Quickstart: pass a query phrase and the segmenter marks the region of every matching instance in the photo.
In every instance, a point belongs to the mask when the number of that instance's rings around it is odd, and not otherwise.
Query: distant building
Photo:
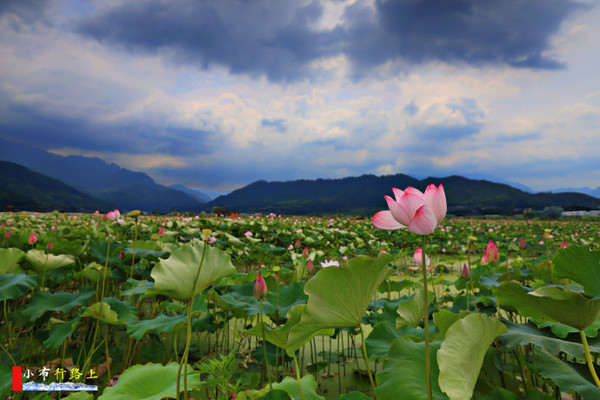
[[[594,210],[586,211],[580,210],[578,211],[565,211],[561,212],[561,215],[564,216],[600,216],[600,210]]]

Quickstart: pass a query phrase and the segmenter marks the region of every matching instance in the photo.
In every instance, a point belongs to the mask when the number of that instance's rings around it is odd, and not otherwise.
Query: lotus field
[[[0,346],[0,398],[5,399],[305,399],[600,399],[600,382],[596,373],[600,348],[600,222],[447,218],[443,189],[432,186],[424,194],[414,189],[393,190],[394,198],[385,196],[389,208],[367,218],[263,215],[185,215],[158,216],[114,211],[106,214],[0,213]],[[27,383],[69,382],[97,386],[97,391],[26,392]],[[24,389],[13,390],[16,380]]]

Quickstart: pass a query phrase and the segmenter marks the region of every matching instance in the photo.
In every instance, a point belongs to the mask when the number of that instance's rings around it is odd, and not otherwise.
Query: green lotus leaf
[[[383,321],[385,322],[378,323],[369,334],[365,342],[367,353],[370,358],[375,357],[376,360],[380,360],[388,355],[393,340],[400,337],[409,336],[416,338],[424,339],[424,330],[420,328],[414,328],[404,325],[397,330],[395,330],[393,325],[389,322]]]
[[[400,399],[427,400],[427,390],[425,368],[425,342],[414,342],[407,336],[393,340],[388,357],[384,362],[382,371],[376,374],[377,386],[375,393],[378,399]],[[438,382],[439,369],[437,363],[436,354],[441,345],[440,341],[430,342],[430,359],[432,394],[434,400],[443,400],[448,398],[440,389]]]
[[[176,331],[182,328],[185,324],[187,316],[183,315],[167,316],[160,314],[156,318],[149,320],[143,320],[130,322],[127,326],[127,333],[136,340],[141,340],[145,333],[149,331],[152,331],[158,334],[162,332],[169,332]]]
[[[571,246],[559,250],[558,255],[552,260],[554,265],[554,276],[558,278],[565,278],[570,279],[584,286],[584,293],[591,296],[596,296],[600,295],[600,250],[590,251],[588,247],[584,246]]]
[[[86,266],[83,270],[79,271],[74,275],[76,279],[84,278],[89,280],[92,282],[96,283],[102,276],[101,270],[99,269],[100,265],[95,262],[92,262]]]
[[[497,388],[492,391],[488,393],[483,397],[482,396],[481,400],[520,400],[520,397],[516,394],[505,389],[501,388]],[[536,391],[536,393],[540,393],[538,392]]]
[[[555,322],[559,322],[577,329],[582,330],[591,325],[600,315],[600,299],[589,299],[580,293],[563,291],[557,287],[543,286],[532,292],[528,292],[520,285],[514,282],[503,282],[496,290],[498,301],[502,306],[512,307],[518,310],[520,314],[537,320],[544,320],[548,319]]]
[[[275,311],[271,312],[265,312],[265,306],[267,302],[276,310],[278,315],[282,316],[286,315],[291,308],[300,304],[306,304],[308,297],[304,292],[304,287],[306,285],[302,282],[295,282],[287,286],[279,286],[279,294],[278,298],[276,290],[268,292],[266,296],[265,295],[267,301],[263,303],[263,312],[266,314],[275,315]],[[277,310],[277,304],[279,307]]]
[[[67,396],[62,399],[63,400],[92,400],[94,399],[93,394],[82,391],[78,391],[80,392],[73,392]]]
[[[434,321],[439,333],[441,337],[444,337],[448,329],[457,321],[461,319],[470,314],[470,312],[466,310],[462,310],[456,314],[448,310],[441,310],[438,312],[433,314]]]
[[[82,287],[78,293],[60,292],[54,294],[43,291],[38,291],[31,297],[30,302],[13,313],[16,318],[22,318],[28,321],[34,321],[48,311],[55,311],[68,312],[77,306],[85,306],[89,300],[94,294],[94,290],[90,287]]]
[[[64,254],[60,255],[48,254],[40,250],[32,249],[27,252],[25,258],[30,264],[33,270],[41,274],[44,270],[48,271],[68,266],[75,265],[75,257],[71,255],[66,255]]]
[[[73,318],[73,320],[61,323],[55,324],[50,331],[49,336],[43,343],[44,346],[49,349],[55,349],[61,346],[64,340],[72,334],[79,322],[79,317]]]
[[[440,388],[453,400],[468,400],[472,398],[475,386],[486,352],[495,338],[499,335],[506,332],[507,328],[496,318],[492,318],[480,313],[468,315],[452,324],[446,333],[445,339],[437,353],[437,360],[440,371],[438,380]]]
[[[219,303],[223,308],[232,312],[239,317],[251,317],[259,314],[259,303],[254,293],[254,282],[250,282],[237,285],[233,285],[229,286],[226,293],[218,296]],[[269,314],[275,311],[275,306],[269,302],[263,301],[263,314]],[[266,281],[268,287],[273,285],[269,284],[272,279],[267,278]]]
[[[403,325],[407,325],[414,328],[423,320],[424,312],[423,298],[424,292],[422,288],[416,288],[414,297],[407,301],[398,304],[397,312],[400,317],[397,321],[397,329]],[[433,299],[433,292],[428,292],[428,307]]]
[[[229,255],[219,249],[199,243],[195,245],[186,245],[174,250],[168,258],[159,260],[159,264],[152,269],[151,275],[155,282],[154,288],[147,291],[152,293],[165,295],[174,299],[186,302],[218,280],[235,272],[235,268],[232,264]],[[204,251],[204,259],[201,257]]]
[[[506,321],[504,322],[508,329],[507,333],[500,335],[499,340],[502,348],[513,350],[517,345],[525,346],[529,344],[533,344],[545,350],[551,354],[557,356],[561,353],[565,353],[572,357],[580,359],[585,359],[585,355],[583,345],[579,342],[573,342],[566,340],[559,339],[545,330],[539,329],[531,323],[526,325],[516,324]],[[600,348],[590,343],[590,351],[594,353],[600,353]]]
[[[127,369],[120,375],[116,385],[105,389],[98,400],[160,400],[167,397],[176,398],[178,364],[172,363],[166,366],[159,364],[150,363],[143,365],[135,365]],[[199,375],[188,365],[188,374],[187,379],[188,385],[188,389],[199,387],[200,383]],[[183,368],[180,378],[180,390],[183,390],[184,379]]]
[[[112,325],[122,325],[126,322],[119,321],[118,318],[117,313],[111,309],[111,307],[107,304],[98,302],[89,307],[82,315],[82,317],[92,317],[98,319],[103,322]]]
[[[369,304],[381,283],[386,277],[390,271],[388,265],[394,257],[382,252],[376,259],[360,256],[349,260],[348,264],[342,267],[331,267],[322,269],[305,284],[305,293],[309,296],[306,310],[303,314],[299,323],[291,329],[288,346],[288,350],[294,351],[302,346],[315,332],[328,328],[345,328],[359,325]]]
[[[127,285],[129,286],[133,285],[133,287],[122,292],[122,296],[141,295],[145,295],[147,290],[154,287],[154,282],[143,280],[140,281],[130,278],[127,281]]]
[[[22,272],[22,270],[18,263],[24,258],[25,254],[22,250],[15,248],[8,248],[6,249],[0,249],[0,273],[5,274]]]
[[[559,323],[550,321],[542,321],[530,320],[534,323],[540,328],[544,328],[549,327],[553,334],[562,339],[566,338],[571,333],[578,333],[579,330],[564,324]],[[598,332],[600,329],[600,318],[584,329],[585,334],[589,338],[594,338],[598,336]]]
[[[263,396],[260,397],[256,400],[289,400],[291,399],[290,395],[286,392],[282,390],[275,390],[275,389],[268,392]]]
[[[27,293],[37,286],[37,280],[32,276],[27,275],[20,273],[15,274],[0,274],[0,301],[8,299],[15,299]]]
[[[600,399],[600,389],[591,381],[591,377],[587,378],[583,376],[570,364],[560,360],[542,350],[536,350],[534,356],[534,360],[537,371],[542,377],[551,379],[560,389],[563,392],[570,392],[575,391],[584,399]],[[587,374],[587,369],[584,370]]]
[[[345,394],[341,394],[335,399],[338,400],[370,400],[370,397],[361,392],[357,392],[356,391],[349,393]]]
[[[116,298],[112,297],[104,297],[103,302],[109,305],[111,310],[117,313],[117,316],[119,321],[128,323],[132,322],[137,321],[137,315],[138,311],[135,305],[132,301],[124,300],[120,300]]]
[[[300,384],[302,388],[303,400],[324,400],[324,397],[320,396],[316,393],[317,385],[314,376],[309,374],[302,377],[300,381]],[[294,400],[300,400],[298,381],[290,377],[285,377],[281,382],[272,384],[272,391],[284,391]],[[248,390],[238,393],[235,400],[257,400],[271,392],[271,390],[268,386],[260,390]]]

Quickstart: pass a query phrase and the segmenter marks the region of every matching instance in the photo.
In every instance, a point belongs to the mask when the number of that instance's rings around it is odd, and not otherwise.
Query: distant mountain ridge
[[[55,210],[64,211],[85,211],[90,212],[95,210],[109,208],[108,204],[61,182],[17,164],[5,161],[0,161],[0,212],[10,207],[16,210],[39,211],[46,212]]]
[[[91,158],[79,156],[62,156],[7,141],[0,137],[0,159],[18,164],[37,172],[58,180],[64,183],[101,200],[105,203],[124,210],[137,209],[150,212],[157,210],[161,212],[169,212],[173,210],[192,211],[198,211],[202,209],[202,205],[200,201],[186,193],[155,183],[151,177],[143,173],[131,171],[120,167],[115,164],[110,164],[98,158]]]
[[[207,203],[207,207],[218,206],[241,212],[270,212],[292,214],[337,213],[367,215],[387,208],[383,195],[392,195],[392,187],[404,188],[410,185],[424,191],[429,183],[444,184],[448,207],[448,212],[456,215],[475,214],[501,214],[510,215],[522,212],[527,209],[542,209],[546,207],[559,206],[569,209],[593,209],[600,208],[600,199],[577,193],[528,193],[505,184],[470,179],[459,176],[440,178],[431,177],[421,180],[402,174],[379,176],[371,175],[334,179],[299,180],[284,182],[276,182],[258,181]]]

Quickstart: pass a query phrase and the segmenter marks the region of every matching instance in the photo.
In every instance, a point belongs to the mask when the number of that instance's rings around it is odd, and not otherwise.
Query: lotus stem
[[[294,362],[295,364],[296,376],[298,384],[299,392],[299,396],[300,400],[303,400],[303,395],[300,377],[300,370],[297,359],[295,353],[293,355]]]
[[[176,387],[176,398],[179,399],[180,391],[180,378],[182,366],[184,366],[184,399],[188,399],[187,376],[187,364],[192,332],[191,331],[191,318],[193,301],[193,297],[188,301],[187,308],[187,315],[186,338],[186,344],[182,358],[178,368]]]
[[[432,400],[432,394],[430,362],[429,323],[428,298],[428,294],[427,277],[425,245],[426,245],[426,236],[422,235],[422,268],[424,292],[423,301],[425,344],[425,367],[427,388],[428,400]]]
[[[368,377],[375,396],[375,392],[376,386],[371,372],[370,365],[367,355],[365,339],[362,324],[359,323],[359,327],[361,335],[362,349],[362,353],[364,361],[366,366]]]
[[[269,385],[269,387],[272,391],[272,385],[271,378],[269,372],[269,366],[267,354],[265,334],[265,324],[263,320],[263,301],[261,297],[259,300],[259,307],[260,319],[263,343],[263,351],[265,366],[265,374],[267,378]]]
[[[131,268],[130,273],[130,280],[133,276],[133,272],[135,260],[136,250],[138,232],[137,225],[138,220],[137,216],[133,219],[135,219],[134,230],[134,240],[133,251]]]
[[[595,370],[589,347],[586,336],[584,330],[580,330],[580,333],[582,341],[584,348],[586,358],[589,370],[598,388],[600,388],[600,379],[599,379]]]

